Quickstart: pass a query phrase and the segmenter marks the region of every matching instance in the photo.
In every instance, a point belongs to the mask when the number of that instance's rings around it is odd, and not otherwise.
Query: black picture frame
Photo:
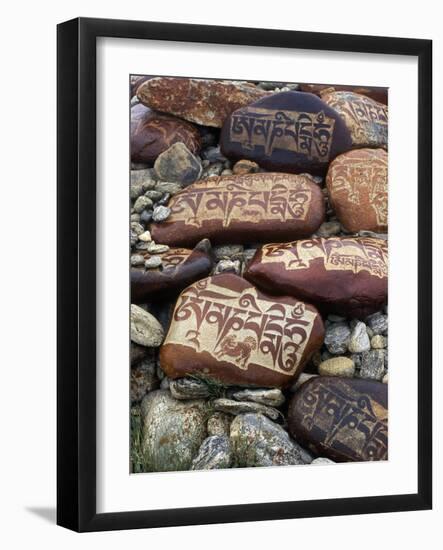
[[[116,20],[78,18],[58,25],[57,40],[58,53],[57,148],[58,209],[57,280],[57,339],[58,343],[57,362],[57,524],[79,532],[296,518],[430,509],[432,505],[432,235],[432,41],[428,40],[211,26]],[[97,514],[96,508],[96,188],[96,41],[98,37],[145,39],[222,44],[416,56],[418,63],[418,258],[418,489],[416,494],[220,506]]]

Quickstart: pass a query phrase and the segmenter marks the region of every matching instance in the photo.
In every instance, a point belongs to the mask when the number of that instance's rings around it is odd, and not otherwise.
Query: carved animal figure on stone
[[[220,345],[220,350],[215,353],[216,358],[220,358],[224,355],[238,359],[241,368],[246,369],[246,366],[252,351],[256,350],[256,343],[254,337],[248,336],[242,341],[237,341],[236,335],[229,335],[223,339]]]

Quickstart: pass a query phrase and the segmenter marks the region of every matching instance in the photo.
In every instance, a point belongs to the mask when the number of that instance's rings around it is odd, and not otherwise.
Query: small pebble
[[[135,212],[140,213],[144,210],[148,208],[152,207],[152,203],[151,199],[144,195],[143,195],[139,197],[138,197],[134,204],[134,208]]]
[[[162,260],[160,256],[151,256],[151,257],[145,260],[145,268],[148,269],[153,269],[158,267],[162,264]]]
[[[387,340],[384,336],[380,335],[376,335],[372,337],[371,342],[371,347],[374,349],[383,349],[387,347]]]
[[[347,357],[342,356],[340,357],[335,357],[327,360],[321,363],[318,368],[319,374],[322,376],[329,376],[346,377],[350,378],[354,376],[355,370],[355,366],[353,361]]]
[[[133,254],[135,255],[131,255],[131,266],[139,266],[144,264],[144,260],[145,261],[143,256],[138,254]]]
[[[357,321],[353,329],[349,340],[348,347],[349,352],[354,353],[358,353],[370,350],[370,341],[366,330],[366,326],[363,322]]]
[[[149,242],[152,240],[151,237],[150,231],[147,230],[138,236],[138,239],[141,241],[145,242]]]
[[[148,246],[147,251],[151,254],[162,254],[170,250],[168,245],[161,244],[157,244],[153,242],[151,242]]]
[[[155,208],[153,212],[153,217],[152,217],[155,222],[161,222],[167,219],[171,213],[171,209],[168,207],[161,205],[156,207]]]
[[[152,202],[156,202],[160,200],[163,196],[163,193],[159,191],[154,189],[155,190],[149,190],[145,193],[145,197],[149,198]]]
[[[148,210],[143,210],[143,211],[140,216],[140,222],[147,224],[151,221],[152,217],[152,211]]]

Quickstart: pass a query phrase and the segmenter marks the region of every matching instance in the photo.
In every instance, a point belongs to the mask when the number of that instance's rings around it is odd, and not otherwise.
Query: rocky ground
[[[138,300],[131,307],[131,456],[132,472],[163,471],[326,463],[336,456],[304,441],[302,445],[288,428],[291,400],[308,380],[318,377],[376,381],[379,385],[388,383],[388,317],[386,304],[371,314],[355,318],[334,313],[322,313],[325,333],[322,345],[307,361],[301,374],[284,387],[256,387],[227,384],[196,375],[171,379],[165,374],[159,353],[171,320],[172,311],[181,289],[175,290],[171,289],[166,294]],[[154,241],[153,222],[160,225],[171,216],[170,200],[190,184],[217,176],[231,176],[270,172],[252,159],[229,159],[220,150],[220,127],[209,126],[206,119],[192,120],[192,116],[171,109],[167,115],[156,114],[156,123],[163,133],[157,143],[168,134],[181,132],[182,140],[143,155],[143,135],[138,139],[136,161],[132,163],[130,192],[131,204],[131,270],[143,272],[163,270],[169,266],[171,245]],[[261,244],[257,242],[214,244],[204,241],[194,247],[187,247],[196,254],[207,254],[212,260],[197,273],[197,279],[223,273],[231,273],[242,277],[248,265]],[[311,237],[363,236],[387,239],[386,233],[363,230],[350,232],[342,226],[331,204],[324,175],[313,174],[313,179],[322,191],[325,208],[325,219]],[[263,82],[243,84],[253,96],[250,101],[277,93],[300,89],[297,84]],[[131,97],[132,108],[140,107],[139,94]]]

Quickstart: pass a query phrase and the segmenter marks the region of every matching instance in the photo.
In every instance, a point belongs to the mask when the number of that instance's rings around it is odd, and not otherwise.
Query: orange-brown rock
[[[141,163],[153,163],[161,153],[165,151],[172,145],[178,142],[184,143],[188,150],[194,154],[199,152],[201,145],[200,135],[197,129],[190,123],[172,116],[157,113],[141,104],[137,104],[131,108],[131,161]]]
[[[388,143],[388,107],[385,105],[362,95],[350,92],[338,92],[325,90],[321,95],[321,99],[328,105],[337,111],[344,121],[351,134],[352,142],[354,147],[387,147]]]
[[[388,155],[384,149],[357,149],[340,155],[330,164],[326,178],[326,182],[331,204],[335,211],[343,227],[350,232],[357,232],[361,230],[367,230],[375,232],[386,232],[388,223]]]
[[[268,244],[259,249],[248,266],[244,276],[259,287],[272,292],[292,295],[316,305],[325,312],[330,312],[362,318],[380,309],[386,303],[388,279],[388,255],[387,242],[382,239],[355,237],[330,237],[309,239],[280,244]]]
[[[137,92],[138,87],[143,83],[148,80],[155,77],[151,76],[146,76],[148,75],[139,76],[133,75],[130,80],[131,90],[131,97],[135,96]]]
[[[321,174],[325,172],[330,161],[339,154],[348,150],[353,146],[348,128],[338,113],[315,95],[308,93],[290,91],[273,94],[235,111],[226,121],[221,132],[220,143],[223,154],[231,159],[248,159],[258,163],[261,168],[283,172]]]
[[[303,83],[298,85],[301,91],[313,93],[319,96],[327,90],[334,91],[347,91],[366,96],[376,101],[388,105],[388,89],[383,87],[358,86],[334,84],[313,84]]]
[[[323,343],[324,329],[322,319],[315,308],[289,296],[273,297],[258,290],[243,278],[230,274],[222,274],[198,281],[183,291],[177,302],[168,333],[160,351],[160,360],[163,371],[172,379],[192,375],[223,384],[265,387],[283,387],[289,385],[298,375],[309,358]]]
[[[147,299],[162,298],[167,294],[180,291],[191,283],[208,275],[212,268],[213,262],[210,255],[201,250],[196,249],[192,250],[179,248],[172,248],[160,255],[161,261],[161,265],[154,269],[145,269],[144,266],[131,268],[131,303],[144,303]],[[148,253],[145,258],[150,258]]]
[[[311,235],[315,232],[324,220],[324,203],[321,190],[311,176],[274,173],[260,173],[237,176],[212,177],[192,184],[171,198],[168,205],[172,212],[164,222],[151,224],[151,236],[156,242],[176,246],[192,246],[203,238],[208,238],[214,244],[241,244],[251,242],[267,242],[271,240],[285,241]]]
[[[342,379],[334,377],[315,377],[303,384],[294,395],[289,405],[288,418],[289,431],[296,440],[312,451],[339,462],[358,461],[379,461],[388,459],[388,398],[387,385],[379,382],[356,379]]]
[[[251,103],[269,94],[269,92],[264,91],[252,85],[226,81],[170,77],[159,77],[148,80],[137,88],[137,96],[142,103],[153,109],[177,116],[189,121],[206,126],[221,127],[225,119],[235,110]]]

